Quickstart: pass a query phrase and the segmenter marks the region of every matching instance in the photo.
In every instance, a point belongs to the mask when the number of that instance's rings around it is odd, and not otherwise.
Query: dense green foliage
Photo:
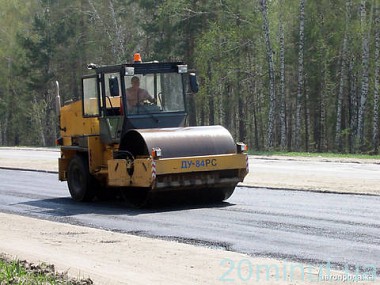
[[[360,153],[377,153],[379,142],[379,54],[380,6],[377,0],[319,0],[254,0],[250,1],[232,0],[138,0],[0,0],[0,145],[53,145],[57,133],[54,100],[56,79],[60,82],[62,100],[77,99],[80,95],[80,76],[86,73],[86,63],[111,64],[131,61],[134,52],[140,51],[144,60],[183,60],[196,70],[202,88],[198,94],[189,96],[189,125],[221,124],[228,128],[237,140],[246,141],[253,150],[277,150],[320,152],[327,151]]]

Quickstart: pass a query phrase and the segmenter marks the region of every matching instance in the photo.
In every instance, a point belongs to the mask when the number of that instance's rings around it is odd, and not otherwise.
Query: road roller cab
[[[100,197],[115,187],[129,200],[138,205],[146,203],[151,197],[161,193],[185,193],[199,192],[198,196],[207,196],[209,201],[222,201],[230,196],[238,182],[243,180],[248,171],[246,148],[245,144],[236,144],[228,131],[221,126],[186,127],[186,94],[198,92],[198,84],[194,73],[188,71],[187,65],[181,62],[151,62],[143,63],[137,56],[134,63],[109,66],[98,66],[92,63],[88,66],[93,73],[82,78],[82,99],[60,107],[60,123],[61,137],[57,140],[61,146],[61,157],[59,161],[59,180],[68,182],[69,191],[73,199],[79,201],[91,200],[96,196]]]

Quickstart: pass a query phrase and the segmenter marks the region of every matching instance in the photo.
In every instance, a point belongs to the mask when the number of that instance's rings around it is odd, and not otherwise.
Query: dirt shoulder
[[[194,246],[170,241],[166,241],[59,223],[20,216],[0,213],[0,253],[5,253],[9,256],[37,263],[42,262],[54,264],[57,270],[63,272],[68,271],[69,276],[76,277],[91,278],[95,284],[280,284],[340,284],[346,279],[353,277],[336,271],[327,272],[327,264],[321,264],[322,268],[304,264],[300,264],[266,258],[258,258],[222,250]],[[317,180],[323,180],[325,188],[329,182],[324,181],[332,170],[325,171],[319,170],[317,177],[311,178],[309,169],[307,177],[300,169],[307,167],[299,159],[288,166],[294,174],[289,174],[276,164],[276,160],[285,158],[266,158],[250,157],[251,171],[245,182],[248,186],[278,188],[295,187],[301,190],[307,190],[308,185],[313,185],[311,190],[318,190]],[[57,171],[58,150],[53,149],[42,150],[38,149],[18,150],[13,148],[5,149],[0,147],[0,166],[3,167],[49,171]],[[378,165],[367,161],[364,168],[377,169]],[[335,178],[335,191],[339,191],[338,184],[342,184],[341,178]],[[378,188],[379,180],[375,180],[366,186]],[[330,274],[330,283],[317,278]],[[377,280],[359,283],[362,284],[380,284]],[[339,164],[350,169],[353,163]],[[356,188],[355,179],[352,179],[351,186]]]
[[[68,276],[82,278],[91,278],[95,284],[206,284],[275,284],[280,285],[291,284],[341,284],[335,281],[352,278],[343,272],[334,271],[328,272],[328,264],[322,264],[318,267],[309,265],[276,260],[267,258],[256,258],[237,253],[148,238],[77,226],[58,223],[25,217],[0,213],[0,233],[1,237],[0,252],[6,253],[10,256],[36,263],[43,262],[55,265],[56,270],[60,272],[68,272]],[[324,282],[325,274],[335,279],[329,282]],[[360,284],[377,284],[373,282],[360,282]]]
[[[251,171],[242,184],[250,187],[254,187],[278,189],[287,189],[305,191],[311,191],[335,193],[356,194],[380,195],[380,160],[364,159],[354,159],[336,158],[310,157],[262,156],[250,156],[249,161]]]

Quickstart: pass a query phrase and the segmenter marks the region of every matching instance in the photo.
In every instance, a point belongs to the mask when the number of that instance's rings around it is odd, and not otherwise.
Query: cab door
[[[121,94],[120,73],[104,73],[101,77],[100,83],[101,97],[101,115],[99,119],[100,121],[100,133],[102,142],[106,144],[119,143],[122,129],[123,121],[122,100]]]

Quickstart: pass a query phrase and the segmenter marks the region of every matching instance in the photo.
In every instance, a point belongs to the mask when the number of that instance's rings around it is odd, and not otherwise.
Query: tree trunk
[[[343,42],[340,73],[339,88],[337,102],[337,113],[335,133],[335,147],[338,152],[342,152],[342,136],[341,132],[342,122],[342,110],[344,94],[344,89],[345,69],[347,58],[347,51],[348,31],[349,27],[348,26],[350,19],[350,11],[352,3],[352,0],[346,0],[346,21],[345,32]]]
[[[208,117],[209,125],[215,125],[215,116],[214,97],[215,95],[213,91],[211,91],[211,84],[208,84],[206,87],[208,100],[209,114],[209,119]],[[209,61],[208,60],[208,65],[207,72],[208,82],[211,82],[212,78],[211,66],[211,62]]]
[[[258,107],[258,94],[256,81],[255,74],[254,76],[255,73],[252,69],[252,73],[248,81],[248,94],[251,94],[251,98],[250,96],[249,99],[252,103],[251,103],[252,119],[253,122],[250,122],[251,125],[253,125],[253,135],[252,133],[252,129],[251,132],[251,137],[253,137],[252,142],[253,140],[254,144],[253,148],[257,150],[261,149],[260,148],[259,141],[258,117],[257,119]],[[252,56],[250,54],[248,57],[249,66],[255,66],[255,62],[252,60]]]
[[[238,137],[239,141],[243,142],[246,141],[246,125],[245,120],[246,122],[244,98],[243,95],[241,83],[241,73],[240,68],[238,68],[237,75],[237,84],[238,104],[238,123],[239,133]]]
[[[296,107],[295,130],[295,145],[296,151],[300,151],[301,143],[301,113],[303,94],[303,73],[304,65],[303,67],[304,49],[304,28],[305,8],[305,4],[306,0],[300,0],[300,13],[299,36],[299,40],[298,63],[298,75],[297,94]]]
[[[286,106],[285,73],[285,54],[284,37],[284,33],[282,19],[280,19],[280,29],[279,27],[280,35],[280,132],[281,136],[280,141],[281,151],[285,151],[287,147],[286,126]]]
[[[369,34],[367,28],[366,21],[366,0],[362,0],[361,5],[361,12],[362,46],[362,67],[361,88],[361,92],[359,105],[358,122],[358,130],[357,135],[360,149],[363,150],[364,144],[364,132],[366,104],[367,99],[368,95],[369,85]]]
[[[305,151],[308,152],[309,150],[309,135],[311,127],[310,126],[311,119],[310,118],[309,98],[309,92],[308,87],[306,87],[305,94],[304,110],[305,110],[304,118],[305,124]],[[306,76],[305,78],[305,82],[307,80]],[[303,85],[307,86],[309,85],[305,84]]]
[[[118,22],[116,12],[114,6],[113,0],[109,0],[109,4],[110,14],[112,18],[113,29],[115,34],[115,39],[114,48],[116,52],[116,54],[117,62],[121,62],[123,58],[125,51],[124,43],[125,41],[125,34]]]
[[[187,94],[188,110],[188,122],[189,126],[195,126],[197,125],[196,118],[196,108],[195,97],[194,99],[195,94],[189,94],[188,96]]]
[[[46,140],[44,131],[44,127],[47,125],[44,122],[43,116],[44,116],[46,110],[45,106],[45,102],[41,101],[39,102],[36,96],[34,96],[33,101],[33,105],[31,113],[31,118],[34,122],[36,130],[36,132],[38,135],[40,139],[40,144],[37,144],[44,147],[48,145],[46,145]]]
[[[326,106],[327,78],[327,64],[324,59],[322,70],[321,82],[320,99],[320,133],[319,152],[323,152],[326,151],[327,145],[326,128],[327,130],[326,123]]]
[[[8,139],[8,130],[9,124],[10,110],[12,110],[12,104],[13,98],[18,98],[14,96],[13,97],[11,86],[12,88],[12,80],[11,76],[12,64],[12,59],[8,57],[7,64],[7,77],[6,92],[4,100],[6,101],[6,105],[4,117],[4,122],[1,129],[2,135],[2,139],[1,141],[2,145],[7,145],[9,144]]]
[[[88,0],[88,3],[92,10],[92,12],[97,21],[99,22],[102,27],[103,25],[103,30],[104,34],[106,34],[110,42],[111,47],[111,51],[113,55],[113,57],[114,59],[117,55],[117,47],[115,43],[114,39],[111,32],[109,28],[106,24],[96,8],[94,3],[93,0]]]
[[[380,61],[379,55],[380,49],[380,8],[378,4],[376,4],[375,11],[376,11],[375,28],[376,31],[375,36],[375,61],[374,90],[374,100],[373,121],[372,142],[372,146],[375,154],[378,154],[379,136],[379,81],[380,65],[379,61]]]
[[[356,144],[357,131],[358,121],[358,107],[357,84],[357,77],[354,70],[355,63],[354,58],[351,58],[351,60],[349,66],[349,79],[350,84],[349,97],[349,107],[350,127],[350,131],[351,129],[349,140],[349,145],[350,145],[349,149],[350,153],[351,153],[355,152]]]
[[[275,102],[276,98],[275,91],[275,78],[273,56],[273,51],[271,46],[270,35],[270,31],[267,13],[267,5],[266,0],[261,0],[260,5],[261,3],[261,9],[263,17],[263,27],[266,46],[268,66],[269,66],[269,112],[268,119],[267,142],[267,147],[270,151],[274,146],[274,133],[275,111]]]
[[[205,119],[206,115],[206,102],[207,98],[203,97],[198,98],[198,102],[200,101],[198,109],[198,113],[197,122],[198,122],[200,126],[202,126],[206,125]]]
[[[231,130],[232,121],[231,118],[231,110],[233,110],[233,106],[231,106],[231,102],[230,100],[232,92],[231,83],[227,81],[226,84],[225,88],[226,90],[226,96],[223,96],[223,106],[224,120],[224,124],[227,129]]]
[[[5,115],[5,120],[2,129],[3,134],[2,139],[2,145],[8,145],[8,133],[9,117],[9,112],[10,108],[7,108]]]
[[[239,137],[238,135],[239,141],[244,142],[246,141],[246,117],[244,114],[245,106],[244,102],[244,98],[240,97],[238,99],[238,111],[239,133]]]

